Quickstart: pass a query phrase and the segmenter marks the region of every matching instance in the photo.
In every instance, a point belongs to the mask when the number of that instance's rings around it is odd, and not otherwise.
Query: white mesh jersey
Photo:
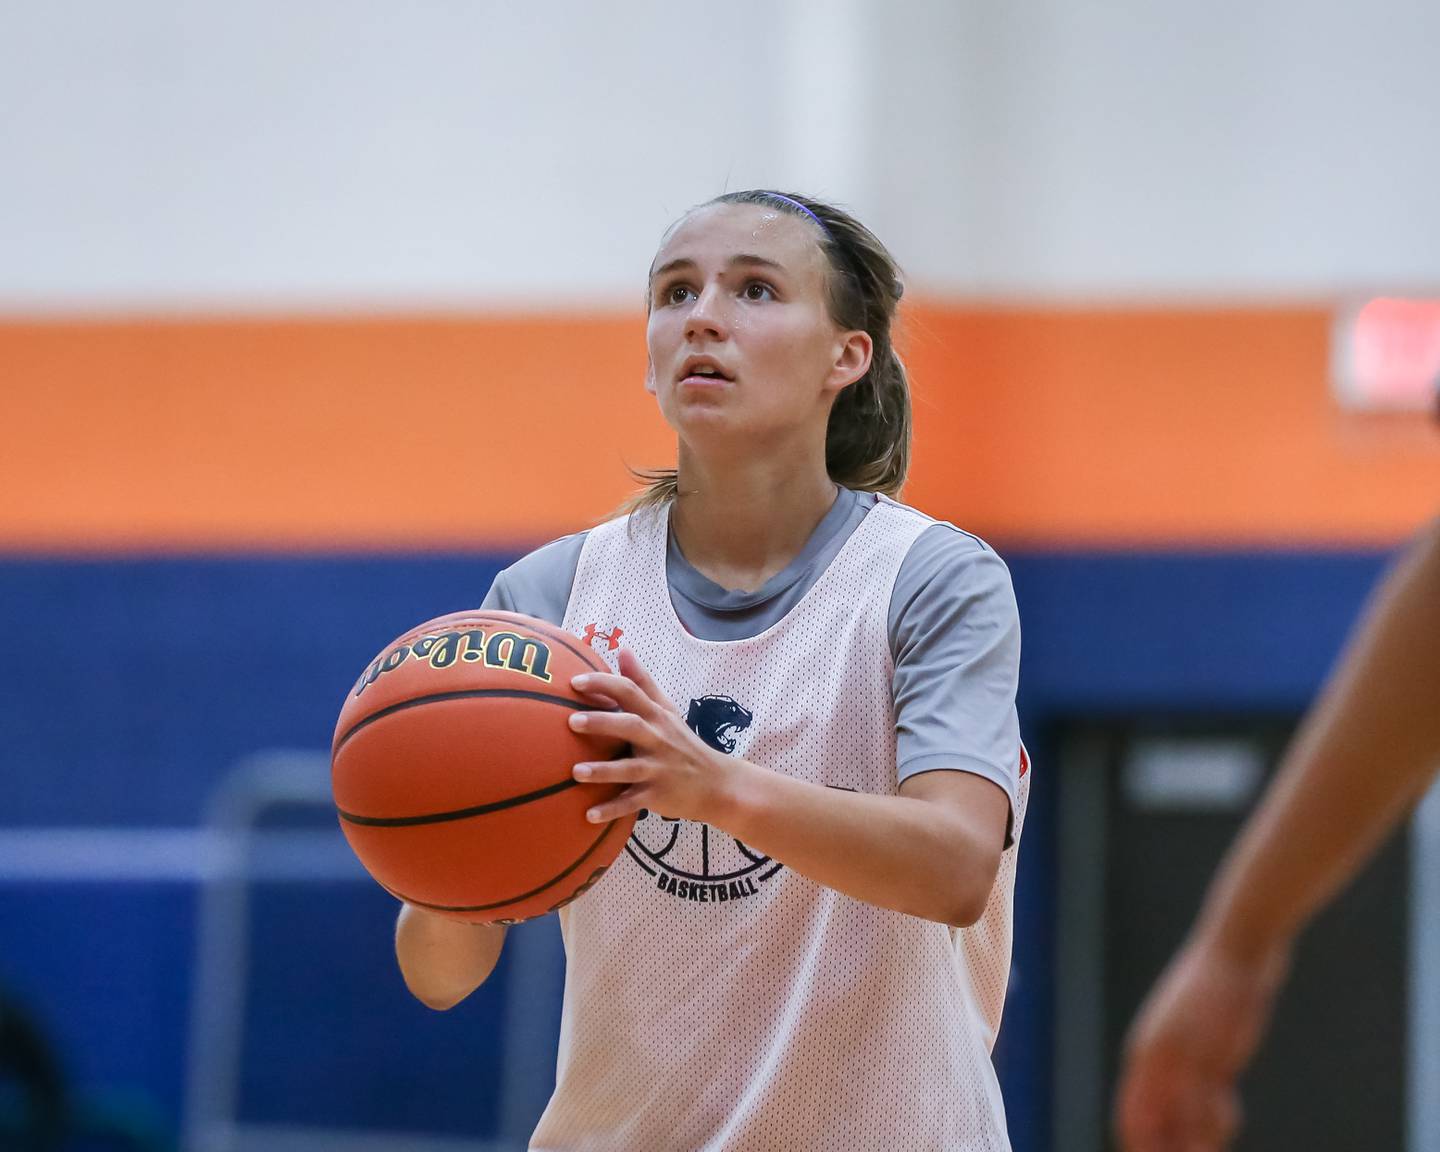
[[[598,886],[560,913],[567,963],[556,1090],[531,1140],[536,1151],[803,1150],[901,1152],[1009,1149],[1003,1107],[990,1055],[1001,1013],[1009,969],[1015,864],[1029,783],[1025,773],[1001,869],[982,920],[963,931],[877,907],[819,885],[710,826],[647,815]],[[816,785],[880,794],[897,792],[887,612],[893,582],[909,546],[934,520],[884,498],[870,511],[811,589],[778,623],[751,639],[707,642],[687,634],[670,604],[665,567],[669,509],[602,524],[586,539],[563,624],[613,664],[620,645],[629,646],[700,737],[715,747]]]

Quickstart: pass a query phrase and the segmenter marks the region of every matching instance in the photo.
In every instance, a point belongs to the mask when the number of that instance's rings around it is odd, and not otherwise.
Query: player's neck
[[[838,489],[819,463],[771,457],[712,467],[681,450],[679,493],[670,519],[675,538],[687,561],[704,575],[727,589],[754,591],[794,560],[834,503]]]

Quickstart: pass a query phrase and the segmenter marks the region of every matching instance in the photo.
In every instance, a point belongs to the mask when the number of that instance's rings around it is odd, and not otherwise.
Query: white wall
[[[643,291],[643,272],[667,220],[697,199],[775,168],[783,134],[775,122],[775,78],[783,73],[783,35],[754,34],[772,21],[763,2],[729,3],[723,12],[656,0],[630,4],[449,2],[159,0],[14,2],[0,48],[0,297],[8,307],[96,302],[289,304],[297,301],[439,303],[483,299],[569,300]]]
[[[1440,288],[1440,5],[1431,0],[1381,0],[1369,5],[1326,0],[1224,0],[1199,6],[1132,0],[1030,0],[1014,3],[912,4],[885,38],[897,129],[877,136],[880,201],[910,206],[891,220],[890,238],[928,278],[963,293],[1011,295],[1315,295],[1358,288]]]
[[[1046,0],[1004,6],[984,0],[761,0],[585,2],[262,0],[0,1],[0,310],[348,307],[633,304],[660,231],[682,209],[725,188],[794,186],[849,203],[894,247],[918,284],[952,293],[1009,297],[1304,294],[1440,286],[1440,101],[1432,79],[1440,41],[1440,7],[1429,0],[1382,0],[1366,9],[1332,0],[1186,6]]]

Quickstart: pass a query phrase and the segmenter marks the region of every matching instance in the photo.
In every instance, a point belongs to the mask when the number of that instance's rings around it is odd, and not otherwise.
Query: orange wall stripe
[[[1325,308],[1161,311],[998,311],[920,309],[911,326],[910,356],[917,392],[917,476],[909,494],[923,507],[957,508],[961,517],[1004,540],[1065,545],[1372,545],[1393,543],[1440,509],[1440,426],[1420,415],[1358,415],[1338,408],[1328,389],[1330,314]]]
[[[202,548],[470,547],[543,538],[580,527],[618,501],[629,488],[623,464],[673,460],[673,445],[641,384],[645,363],[642,322],[577,318],[560,320],[353,320],[0,326],[0,360],[6,380],[6,450],[0,464],[0,543],[13,550],[81,547]]]
[[[673,461],[673,440],[644,390],[643,320],[638,317],[480,317],[0,322],[0,549],[10,551],[467,548],[522,545],[585,527],[632,489],[625,468]],[[1324,309],[1126,311],[963,308],[922,303],[908,308],[904,344],[916,391],[917,456],[907,500],[1000,541],[1050,546],[1391,544],[1440,508],[1440,430],[1417,417],[1357,417],[1334,406],[1327,387],[1329,316]]]

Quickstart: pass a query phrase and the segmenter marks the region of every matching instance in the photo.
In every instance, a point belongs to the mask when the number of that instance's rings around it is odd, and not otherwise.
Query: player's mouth
[[[685,360],[680,371],[678,383],[694,387],[722,387],[726,384],[734,382],[734,375],[717,360],[708,356],[693,356]]]

